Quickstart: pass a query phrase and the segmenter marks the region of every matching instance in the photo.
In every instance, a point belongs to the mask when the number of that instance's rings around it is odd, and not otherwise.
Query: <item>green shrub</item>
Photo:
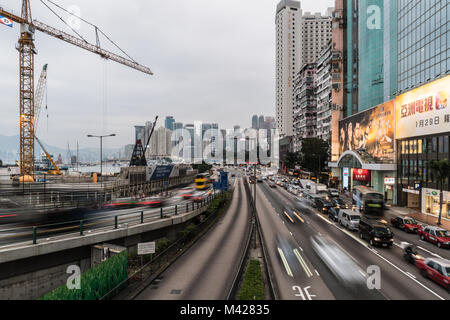
[[[40,298],[40,300],[98,300],[121,283],[127,279],[127,268],[128,254],[125,249],[123,252],[110,258],[104,262],[87,271],[81,275],[80,290],[69,290],[65,284]]]
[[[159,240],[156,244],[156,252],[157,254],[164,251],[165,250],[171,245],[171,242],[166,238]]]
[[[240,291],[238,295],[238,300],[265,300],[264,287],[260,263],[258,260],[250,260],[246,273],[245,273],[243,282]]]

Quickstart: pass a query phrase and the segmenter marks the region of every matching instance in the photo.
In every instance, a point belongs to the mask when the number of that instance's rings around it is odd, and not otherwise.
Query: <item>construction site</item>
[[[0,178],[0,215],[15,212],[12,216],[19,212],[24,216],[42,213],[63,213],[105,208],[117,201],[144,199],[154,197],[173,188],[191,184],[194,180],[196,172],[189,165],[157,165],[149,166],[145,155],[158,117],[156,117],[147,141],[136,140],[131,159],[120,168],[120,173],[108,174],[102,172],[102,158],[100,146],[100,171],[69,173],[61,168],[46,149],[45,144],[37,135],[40,116],[46,96],[49,64],[44,64],[37,81],[35,81],[35,56],[37,52],[34,35],[39,32],[54,38],[56,42],[62,41],[99,56],[103,60],[114,62],[150,76],[153,74],[150,68],[140,64],[133,59],[110,39],[99,27],[79,17],[75,17],[90,26],[95,33],[96,43],[90,43],[57,13],[57,9],[67,13],[66,9],[49,0],[40,2],[46,7],[72,30],[75,35],[70,34],[34,19],[29,0],[22,0],[21,5],[21,14],[17,15],[0,6],[1,23],[11,27],[13,23],[20,25],[19,39],[16,45],[19,61],[19,97],[20,159],[16,161],[16,167],[4,169]],[[108,41],[121,53],[119,54],[106,50],[99,39]],[[88,136],[102,139],[114,135],[102,136],[93,136]],[[42,157],[36,152],[38,150],[42,151]]]

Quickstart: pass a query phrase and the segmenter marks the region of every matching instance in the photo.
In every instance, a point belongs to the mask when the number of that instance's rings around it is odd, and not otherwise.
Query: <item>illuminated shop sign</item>
[[[363,169],[353,169],[353,179],[354,181],[369,182],[371,181],[371,173],[369,170]]]
[[[450,76],[446,77],[410,91],[404,94],[399,96],[395,99],[396,121],[396,138],[400,139],[418,136],[436,134],[450,131],[450,108],[448,108],[448,102],[447,98],[450,93]]]
[[[395,178],[393,177],[385,177],[384,182],[385,185],[395,185]]]

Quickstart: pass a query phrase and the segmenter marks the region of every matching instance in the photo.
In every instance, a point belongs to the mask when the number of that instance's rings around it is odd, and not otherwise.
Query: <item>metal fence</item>
[[[151,209],[147,208],[142,208],[119,214],[61,222],[50,224],[30,226],[10,229],[0,229],[0,246],[14,243],[31,241],[35,245],[42,239],[51,236],[58,236],[66,234],[77,234],[82,237],[86,232],[90,232],[97,229],[108,230],[113,230],[134,225],[142,224],[180,214],[188,213],[210,205],[211,203],[219,194],[209,194],[198,202],[186,202],[172,206]]]

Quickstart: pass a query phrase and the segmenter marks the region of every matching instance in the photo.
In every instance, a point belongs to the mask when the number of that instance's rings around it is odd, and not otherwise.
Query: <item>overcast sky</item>
[[[111,139],[107,146],[118,147],[134,142],[134,125],[141,125],[159,115],[161,126],[166,115],[173,115],[178,122],[191,123],[195,121],[218,122],[221,128],[231,128],[236,124],[246,127],[250,126],[252,114],[275,115],[275,11],[278,0],[95,0],[53,0],[65,8],[75,5],[81,9],[81,16],[96,25],[138,62],[151,68],[155,75],[150,76],[111,61],[105,62],[96,55],[41,33],[37,31],[35,44],[39,54],[35,58],[35,82],[37,83],[43,64],[48,63],[48,122],[46,109],[42,109],[38,135],[48,144],[65,148],[69,142],[73,149],[78,139],[81,147],[96,147],[99,142],[86,138],[87,134],[117,133],[117,137]],[[19,34],[19,26],[15,23],[13,29],[0,24],[0,91],[1,101],[0,134],[9,136],[19,134],[18,119],[19,101],[18,54],[15,47]],[[32,0],[32,17],[66,32],[71,31],[38,0]],[[334,0],[306,0],[301,2],[303,11],[322,12],[334,4]],[[20,16],[20,0],[0,0],[0,6],[12,10]],[[95,43],[93,28],[83,24],[80,33],[90,41]],[[102,39],[106,49],[113,48]],[[65,19],[67,14],[57,10]]]

